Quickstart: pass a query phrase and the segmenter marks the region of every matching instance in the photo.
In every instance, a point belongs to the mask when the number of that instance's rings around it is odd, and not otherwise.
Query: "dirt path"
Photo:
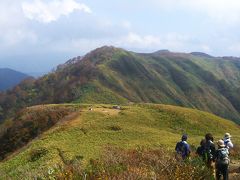
[[[229,180],[240,180],[240,161],[232,160],[232,161],[229,166]]]

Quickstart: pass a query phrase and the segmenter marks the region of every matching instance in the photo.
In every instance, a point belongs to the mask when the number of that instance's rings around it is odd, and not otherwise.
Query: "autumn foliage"
[[[26,108],[19,112],[18,113],[15,118],[10,121],[8,125],[5,125],[5,129],[1,129],[0,134],[0,159],[4,159],[7,155],[13,152],[27,144],[28,142],[37,137],[43,132],[47,130],[57,123],[58,121],[62,119],[76,110],[72,107],[62,106],[57,106],[51,105],[53,106],[38,105],[40,106],[35,106],[30,108]]]
[[[120,148],[107,147],[104,152],[100,159],[91,160],[85,169],[81,163],[81,158],[76,158],[70,161],[63,160],[63,165],[59,166],[51,171],[50,175],[47,171],[42,178],[53,178],[61,180],[66,179],[160,179],[165,180],[177,179],[181,180],[186,179],[210,179],[211,177],[209,170],[205,166],[201,159],[195,157],[195,158],[180,162],[175,159],[173,154],[161,148],[153,150],[154,149],[149,149],[139,148],[128,150],[118,149]]]

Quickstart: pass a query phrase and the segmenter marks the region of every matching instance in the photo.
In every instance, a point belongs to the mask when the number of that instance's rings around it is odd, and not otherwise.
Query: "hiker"
[[[233,144],[230,138],[231,138],[231,137],[230,133],[225,133],[223,140],[226,148],[228,148],[228,150],[232,149],[233,148]]]
[[[228,180],[228,168],[230,160],[229,159],[228,154],[229,156],[228,148],[226,148],[226,147],[223,140],[219,140],[218,143],[218,150],[216,150],[216,165],[215,163],[216,171],[216,179],[219,180],[220,180],[221,176],[223,176],[223,180]]]
[[[204,152],[206,140],[204,139],[202,139],[200,143],[200,145],[197,149],[196,154],[200,156],[200,157],[204,157]]]
[[[205,140],[206,142],[204,146],[204,150],[203,159],[206,163],[207,167],[211,169],[212,171],[213,176],[214,174],[214,169],[215,153],[216,151],[215,146],[213,142],[213,137],[211,133],[207,133],[205,136]]]
[[[177,143],[175,148],[176,152],[176,159],[179,160],[181,159],[184,160],[188,157],[189,157],[191,150],[190,152],[190,147],[188,143],[187,142],[187,138],[188,138],[186,134],[185,133],[182,137],[181,141]],[[178,157],[180,156],[181,158]]]

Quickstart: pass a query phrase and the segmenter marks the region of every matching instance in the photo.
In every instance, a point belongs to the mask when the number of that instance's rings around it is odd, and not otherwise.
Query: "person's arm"
[[[232,148],[233,148],[233,144],[230,140],[227,144],[227,147]]]
[[[179,144],[178,146],[179,142],[176,144],[175,151],[178,151],[178,148]]]
[[[213,157],[214,162],[215,161],[217,154],[218,154],[214,144],[213,143],[211,147],[210,147],[212,152],[214,153],[212,153]]]
[[[187,155],[189,155],[191,152],[190,145],[188,144],[186,144]]]

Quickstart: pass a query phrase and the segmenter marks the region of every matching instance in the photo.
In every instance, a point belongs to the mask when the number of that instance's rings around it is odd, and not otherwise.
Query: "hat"
[[[183,136],[182,134],[182,141],[186,141],[188,137],[187,136],[185,133]]]
[[[225,133],[224,137],[227,138],[231,138],[232,136],[231,137],[230,133]]]
[[[219,140],[217,143],[219,147],[225,147],[224,141],[223,140]]]

